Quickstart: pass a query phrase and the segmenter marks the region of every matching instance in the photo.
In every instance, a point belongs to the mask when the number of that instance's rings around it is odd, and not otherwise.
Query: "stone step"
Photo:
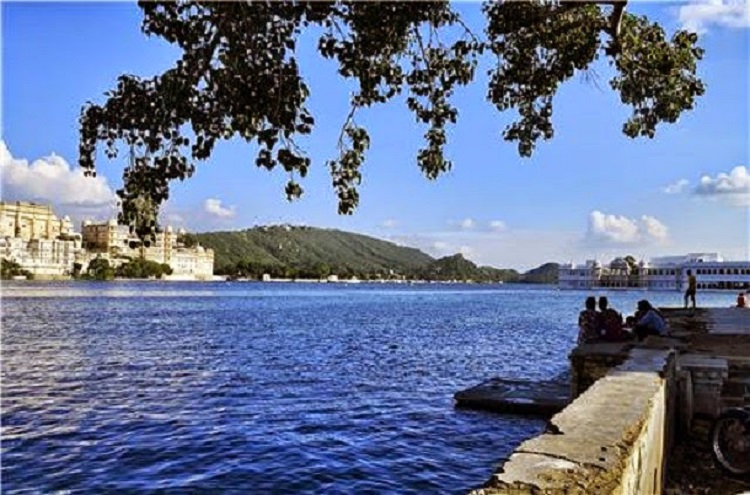
[[[569,380],[557,379],[546,381],[535,381],[507,379],[497,377],[486,381],[468,389],[455,393],[456,407],[487,410],[494,412],[543,416],[548,418],[561,411],[570,401],[570,392],[571,388]]]

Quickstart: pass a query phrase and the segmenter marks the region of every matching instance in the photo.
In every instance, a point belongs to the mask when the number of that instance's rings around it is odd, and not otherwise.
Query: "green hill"
[[[522,274],[515,270],[478,266],[460,254],[435,259],[419,250],[363,235],[332,229],[324,229],[302,226],[281,225],[277,226],[262,226],[244,230],[187,234],[180,239],[188,245],[199,243],[215,251],[215,273],[241,277],[258,278],[267,273],[274,277],[297,278],[323,278],[334,273],[342,278],[357,277],[361,279],[380,278],[400,278],[434,280],[472,280],[478,282],[491,282],[556,283],[558,264],[548,263]]]
[[[417,272],[419,277],[428,280],[470,280],[478,282],[508,282],[515,281],[518,277],[518,273],[514,270],[506,270],[489,267],[479,267],[459,253],[454,255],[441,258],[428,264]]]
[[[509,283],[519,282],[522,275],[514,269],[501,269],[487,266],[483,266],[479,268],[484,272],[485,272],[491,281],[496,281],[500,282]]]
[[[379,277],[387,278],[399,275],[407,276],[434,260],[432,257],[414,248],[403,247],[389,242],[358,234],[336,230],[283,225],[260,227],[239,231],[188,234],[184,240],[188,243],[200,242],[203,246],[211,248],[215,251],[215,273],[254,277],[267,273],[275,277],[315,278],[335,274],[344,277],[356,276],[360,278]]]
[[[550,262],[526,272],[520,277],[520,282],[529,283],[555,284],[558,280],[558,274],[559,264]]]

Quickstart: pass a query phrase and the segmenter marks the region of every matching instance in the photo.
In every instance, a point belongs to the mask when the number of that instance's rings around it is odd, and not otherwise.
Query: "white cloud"
[[[678,15],[683,28],[698,33],[703,33],[712,25],[739,28],[750,27],[750,2],[746,0],[694,0],[689,3],[680,7]]]
[[[449,228],[445,233],[447,234],[451,232],[462,231],[468,233],[474,233],[478,234],[483,233],[495,233],[506,232],[508,229],[507,225],[504,221],[498,220],[484,221],[480,222],[471,217],[467,217],[462,220],[446,220]]]
[[[610,215],[606,215],[598,211],[593,211],[589,217],[589,227],[588,234],[593,238],[620,243],[631,243],[638,241],[638,226],[636,222],[623,216]]]
[[[430,247],[432,252],[436,252],[441,254],[445,254],[449,249],[450,247],[448,243],[441,241],[434,241]]]
[[[665,241],[668,237],[668,228],[659,220],[651,216],[645,215],[641,217],[641,225],[647,235],[651,238],[657,241]]]
[[[213,198],[205,199],[204,206],[204,211],[210,215],[220,218],[226,219],[234,217],[236,213],[236,209],[234,206],[230,207],[226,207],[222,206],[221,200]]]
[[[599,211],[593,211],[589,217],[587,237],[589,241],[602,242],[612,244],[634,244],[642,242],[655,241],[662,242],[666,240],[668,235],[668,228],[656,218],[645,215],[639,220],[631,219],[624,216],[605,214]]]
[[[67,161],[54,153],[49,156],[38,159],[30,163],[25,159],[13,157],[5,141],[0,140],[0,172],[3,200],[24,200],[50,203],[54,206],[84,207],[88,209],[105,208],[110,209],[116,204],[116,198],[105,177],[101,175],[94,177],[85,177],[80,167],[71,168]]]
[[[713,177],[706,175],[702,176],[698,184],[694,190],[695,194],[706,197],[713,197],[723,199],[735,206],[739,206],[743,207],[750,206],[750,173],[745,166],[737,166],[731,170],[730,174],[720,173]]]
[[[185,218],[181,215],[177,213],[174,213],[166,215],[166,219],[165,223],[169,225],[183,226],[186,222]]]
[[[680,179],[674,183],[667,186],[663,188],[663,192],[667,194],[678,194],[682,192],[686,189],[689,184],[688,180],[684,179]]]
[[[396,227],[398,223],[395,219],[386,219],[381,222],[380,226],[384,228],[390,229]]]
[[[464,230],[468,230],[473,229],[475,225],[475,221],[474,220],[470,218],[466,218],[459,223],[460,228]]]
[[[507,226],[505,222],[498,220],[494,220],[489,222],[489,229],[495,232],[503,232],[507,230]]]
[[[185,228],[187,224],[187,217],[195,218],[195,215],[188,215],[174,208],[171,203],[168,201],[160,206],[159,219],[160,224],[180,228]]]
[[[458,252],[468,258],[469,257],[473,254],[475,253],[475,249],[470,246],[463,245],[458,247]]]

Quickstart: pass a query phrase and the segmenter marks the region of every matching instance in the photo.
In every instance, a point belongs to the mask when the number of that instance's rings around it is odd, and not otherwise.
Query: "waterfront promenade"
[[[551,419],[545,433],[522,443],[485,485],[471,493],[475,495],[556,493],[576,494],[593,493],[654,494],[741,493],[750,489],[750,484],[724,477],[712,463],[704,437],[711,420],[727,407],[750,404],[750,310],[737,308],[707,308],[695,310],[662,308],[670,330],[670,337],[650,337],[640,344],[598,344],[578,347],[571,355],[571,404]]]
[[[708,439],[713,414],[726,408],[750,404],[750,309],[726,308],[712,308],[705,310],[699,310],[694,314],[689,310],[677,310],[672,312],[669,319],[670,330],[674,335],[688,340],[690,351],[700,358],[710,360],[707,364],[717,365],[721,371],[725,360],[727,364],[727,372],[719,390],[718,403],[713,402],[717,396],[710,397],[707,404],[701,404],[703,408],[717,407],[718,411],[699,411],[691,416],[668,459],[666,495],[699,494],[737,494],[750,492],[750,483],[727,477],[713,464]]]

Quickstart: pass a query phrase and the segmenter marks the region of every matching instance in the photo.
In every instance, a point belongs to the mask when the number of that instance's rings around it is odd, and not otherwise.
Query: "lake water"
[[[587,293],[532,286],[206,283],[116,282],[108,283],[9,282],[2,289],[2,489],[4,493],[188,492],[193,493],[462,493],[483,483],[521,441],[544,430],[544,422],[527,418],[454,409],[452,394],[494,376],[548,379],[567,369],[567,356],[577,339],[576,319]],[[613,306],[630,315],[643,296],[662,306],[682,303],[679,292],[598,292],[609,296]],[[699,294],[699,304],[730,306],[736,294]]]

